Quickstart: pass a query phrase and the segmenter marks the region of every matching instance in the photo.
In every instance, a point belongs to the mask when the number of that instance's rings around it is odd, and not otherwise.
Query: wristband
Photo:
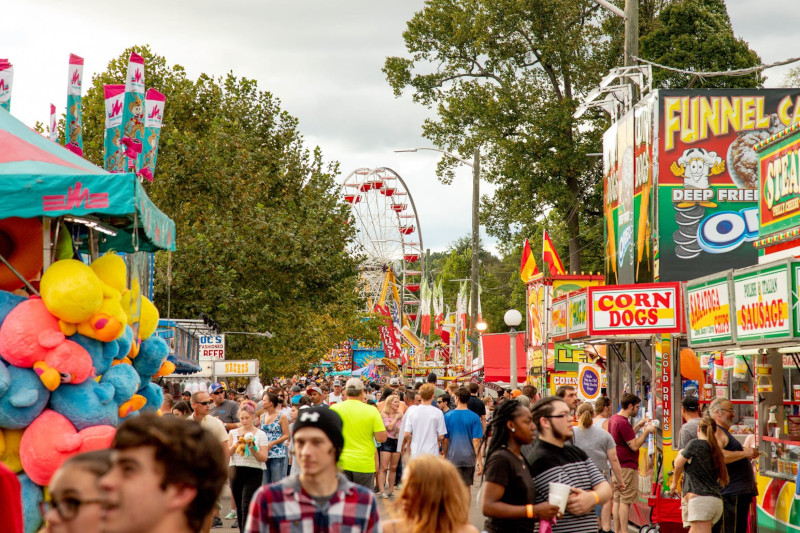
[[[526,507],[526,512],[527,518],[531,519],[534,518],[534,511],[533,504],[527,504]]]
[[[591,491],[595,498],[595,504],[598,505],[599,503],[599,496],[597,492],[595,491]]]

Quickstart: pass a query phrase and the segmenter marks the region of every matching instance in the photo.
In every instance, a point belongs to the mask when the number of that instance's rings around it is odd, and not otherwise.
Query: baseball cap
[[[349,391],[361,391],[365,389],[363,382],[358,378],[349,378],[346,383],[346,389]]]
[[[211,394],[215,393],[220,390],[227,390],[226,386],[222,383],[215,383],[211,385],[209,389],[209,393]]]
[[[333,381],[333,386],[340,386],[342,385],[341,381],[337,379]]]
[[[685,397],[682,401],[682,407],[687,411],[699,411],[699,402],[697,396],[692,395]]]
[[[399,379],[397,378],[391,378],[389,382],[389,385],[392,386],[398,386],[399,384]]]
[[[320,394],[322,394],[322,392],[320,388],[316,386],[311,386],[306,389],[306,393],[311,393],[309,392],[315,391]]]
[[[522,395],[522,391],[519,389],[514,389],[511,394],[513,398],[516,398]]]
[[[295,385],[291,387],[291,392],[294,393],[299,393],[303,390],[297,385]]]
[[[191,392],[188,390],[184,390],[181,394],[181,396],[191,396]]]

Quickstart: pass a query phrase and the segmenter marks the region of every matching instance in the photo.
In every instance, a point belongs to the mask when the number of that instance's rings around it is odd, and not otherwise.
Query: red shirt
[[[0,463],[0,501],[3,502],[3,511],[0,515],[0,531],[12,533],[23,533],[22,501],[20,484],[15,474],[7,467],[2,463]]]
[[[618,459],[622,468],[638,469],[638,464],[639,452],[631,449],[627,442],[636,438],[636,435],[628,419],[619,414],[615,414],[610,417],[608,424],[608,430],[615,442]]]

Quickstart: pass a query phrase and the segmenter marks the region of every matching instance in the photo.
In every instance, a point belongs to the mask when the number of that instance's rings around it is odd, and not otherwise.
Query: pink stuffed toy
[[[92,374],[92,360],[90,354],[78,344],[66,339],[59,326],[58,319],[49,312],[40,298],[32,297],[11,310],[0,327],[0,356],[12,365],[24,368],[33,368],[49,391],[55,390],[61,383],[82,383]]]
[[[113,426],[103,425],[93,426],[78,432],[66,418],[53,410],[47,409],[24,431],[20,444],[20,459],[25,473],[38,485],[47,486],[52,476],[68,457],[76,454],[110,447],[116,430]]]

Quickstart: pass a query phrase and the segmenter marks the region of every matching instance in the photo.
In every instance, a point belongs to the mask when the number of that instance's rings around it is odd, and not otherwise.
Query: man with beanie
[[[344,425],[343,433],[344,439],[344,446],[339,463],[347,479],[371,490],[373,489],[376,469],[375,462],[376,449],[375,442],[382,443],[387,439],[387,432],[383,423],[381,414],[376,408],[365,403],[365,392],[363,382],[358,378],[350,378],[345,385],[345,401],[329,407],[341,417]]]
[[[300,465],[300,474],[289,477],[279,482],[261,487],[254,495],[245,529],[246,533],[261,533],[283,531],[345,531],[358,531],[367,533],[380,531],[380,518],[373,492],[350,481],[343,475],[337,473],[337,463],[345,444],[342,418],[333,410],[326,407],[311,407],[300,411],[293,427],[295,461]]]

